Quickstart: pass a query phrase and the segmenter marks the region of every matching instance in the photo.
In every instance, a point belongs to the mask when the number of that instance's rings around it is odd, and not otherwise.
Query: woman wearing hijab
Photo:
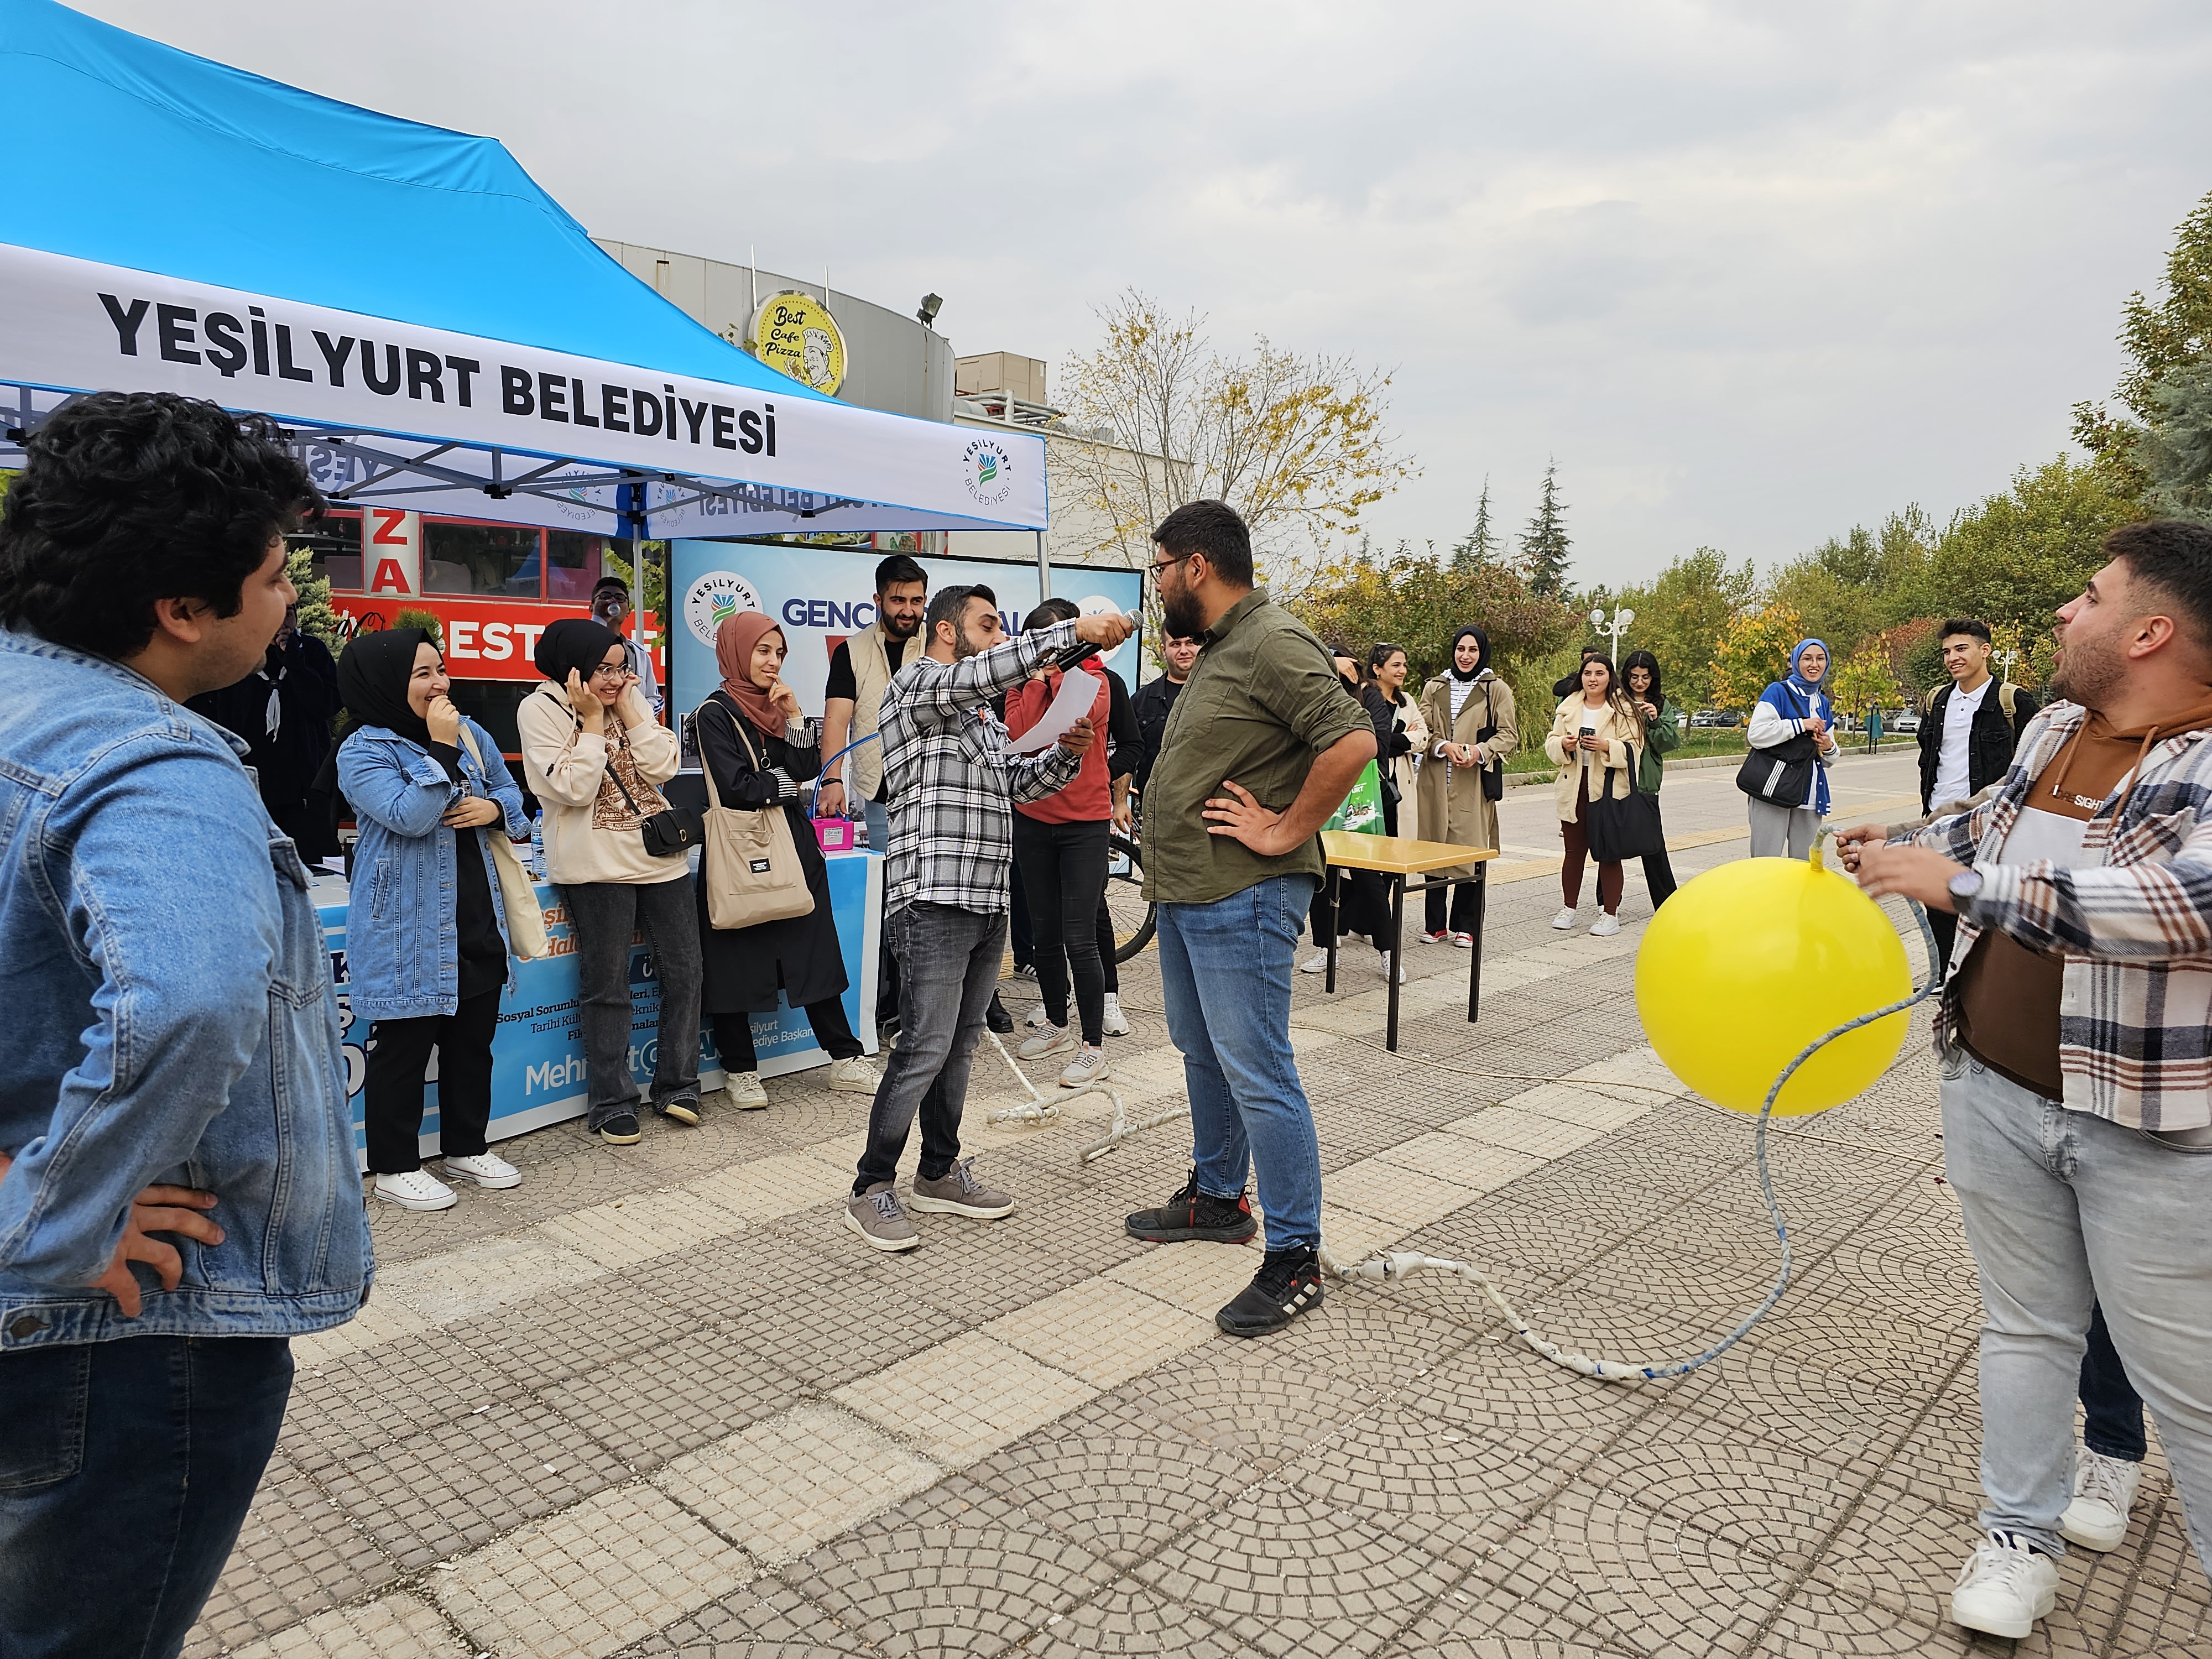
[[[1638,714],[1644,731],[1644,743],[1637,783],[1638,788],[1656,799],[1663,784],[1664,757],[1680,744],[1681,710],[1664,696],[1660,665],[1651,651],[1638,649],[1624,658],[1623,671],[1629,701]],[[1657,853],[1644,856],[1642,863],[1654,912],[1677,890],[1668,856],[1663,846]]]
[[[444,1210],[457,1202],[453,1188],[421,1168],[419,1142],[427,1066],[433,1048],[438,1052],[441,1144],[445,1176],[496,1189],[519,1186],[520,1172],[486,1149],[493,1066],[491,1049],[502,991],[512,982],[507,920],[487,836],[526,831],[522,799],[490,735],[455,709],[440,651],[422,629],[400,629],[357,636],[343,651],[335,677],[352,726],[336,757],[339,782],[360,825],[346,932],[351,1010],[374,1022],[367,1053],[364,1103],[367,1155],[377,1196],[413,1210]]]
[[[1823,687],[1831,656],[1823,641],[1809,638],[1799,641],[1790,653],[1790,672],[1786,678],[1769,684],[1753,710],[1746,739],[1752,749],[1771,751],[1792,744],[1817,758],[1803,799],[1784,802],[1748,796],[1751,856],[1806,857],[1831,804],[1827,771],[1839,750],[1832,729],[1832,707]]]
[[[629,969],[632,940],[641,929],[650,944],[661,997],[651,1104],[664,1118],[689,1126],[698,1123],[700,946],[685,856],[655,857],[642,842],[642,823],[668,808],[659,789],[680,768],[678,738],[655,721],[627,666],[623,640],[597,621],[567,617],[550,624],[539,638],[532,659],[547,679],[516,710],[526,782],[544,806],[544,854],[548,877],[561,887],[577,963],[588,1087],[587,1130],[612,1146],[638,1142],[640,1095],[629,1062],[633,1017]]]
[[[835,1091],[872,1095],[878,1081],[850,1026],[842,1000],[849,983],[836,927],[824,859],[801,799],[800,779],[814,777],[822,764],[818,742],[810,742],[797,698],[779,677],[787,648],[784,634],[771,617],[755,611],[725,618],[716,631],[715,649],[721,684],[700,707],[692,723],[702,761],[723,807],[746,810],[782,807],[815,904],[808,915],[728,931],[712,927],[704,886],[698,890],[697,921],[704,962],[703,1002],[726,1073],[729,1099],[740,1109],[764,1109],[769,1103],[759,1074],[750,1015],[775,1010],[780,990],[791,1006],[803,1008],[821,1048],[832,1057],[827,1081]]]
[[[1486,771],[1502,783],[1502,759],[1518,746],[1516,709],[1512,690],[1492,672],[1490,643],[1483,629],[1467,625],[1455,633],[1446,672],[1426,683],[1420,700],[1422,717],[1431,737],[1418,781],[1419,818],[1423,840],[1494,848],[1500,847],[1497,801],[1484,787]],[[1475,893],[1472,884],[1452,888],[1448,929],[1444,892],[1434,890],[1425,896],[1424,944],[1451,943],[1472,949]],[[1435,872],[1439,878],[1473,874],[1472,866]]]

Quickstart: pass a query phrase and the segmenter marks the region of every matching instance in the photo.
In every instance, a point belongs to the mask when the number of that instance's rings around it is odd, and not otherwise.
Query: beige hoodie
[[[608,710],[606,734],[585,733],[564,696],[548,681],[524,700],[516,712],[526,785],[543,805],[544,858],[548,876],[556,884],[646,884],[684,879],[690,873],[688,857],[653,857],[644,849],[641,820],[667,807],[656,786],[673,778],[681,765],[677,734],[656,723],[635,700],[625,711]],[[636,805],[635,812],[609,772],[611,760]],[[636,724],[623,727],[621,711],[639,716]]]

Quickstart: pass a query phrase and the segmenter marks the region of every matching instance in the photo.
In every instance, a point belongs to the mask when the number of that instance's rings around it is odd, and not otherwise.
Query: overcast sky
[[[2212,9],[2185,0],[1790,4],[1556,0],[1552,3],[1256,4],[752,4],[736,0],[380,0],[374,7],[273,4],[270,0],[83,0],[94,15],[212,57],[379,110],[497,137],[592,233],[807,275],[902,310],[934,289],[955,348],[1061,359],[1091,343],[1093,305],[1129,284],[1205,314],[1221,348],[1266,333],[1279,345],[1395,367],[1392,421],[1424,474],[1368,515],[1377,538],[1452,541],[1468,528],[1485,473],[1506,523],[1526,520],[1547,456],[1558,459],[1580,580],[1629,580],[1702,544],[1770,562],[1914,501],[1942,518],[2064,446],[2069,403],[2111,388],[2119,307],[2130,289],[2154,288],[2173,227],[2212,184]]]

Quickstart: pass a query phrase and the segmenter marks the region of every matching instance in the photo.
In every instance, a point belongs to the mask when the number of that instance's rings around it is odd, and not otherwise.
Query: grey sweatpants
[[[1750,853],[1753,857],[1807,857],[1821,823],[1820,814],[1808,807],[1785,807],[1755,798],[1747,797],[1749,813]]]

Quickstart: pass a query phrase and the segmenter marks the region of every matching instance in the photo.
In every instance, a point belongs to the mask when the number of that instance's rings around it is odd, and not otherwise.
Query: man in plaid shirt
[[[1870,895],[1901,894],[1960,918],[1936,1030],[1948,1178],[1957,1191],[1986,1304],[1980,1350],[1985,1540],[1968,1560],[1952,1596],[1954,1621],[1994,1634],[2023,1638],[2055,1603],[2061,1517],[2077,1488],[2111,1476],[2099,1460],[2073,1455],[2073,1410],[2092,1305],[2098,1303],[2126,1370],[2155,1416],[2198,1558],[2212,1569],[2212,526],[2156,520],[2114,530],[2104,544],[2110,562],[2058,615],[2060,652],[2051,706],[2030,724],[2005,783],[1984,804],[1890,842],[1872,825],[1844,836],[1845,860]],[[2111,1497],[2124,1516],[2133,1482]]]
[[[939,590],[925,612],[925,652],[895,675],[882,700],[880,724],[890,807],[884,871],[887,944],[899,963],[900,1035],[872,1105],[867,1142],[847,1208],[846,1224],[874,1248],[908,1251],[921,1242],[893,1188],[896,1167],[918,1111],[924,1145],[908,1203],[913,1209],[994,1220],[1012,1212],[1013,1200],[983,1185],[959,1154],[958,1132],[971,1060],[1002,964],[1007,917],[1013,804],[1045,799],[1072,782],[1095,736],[1085,719],[1037,755],[1010,755],[1008,733],[989,705],[1081,641],[1111,649],[1132,632],[1128,619],[1115,613],[1076,618],[1006,640],[991,589],[953,585]]]

